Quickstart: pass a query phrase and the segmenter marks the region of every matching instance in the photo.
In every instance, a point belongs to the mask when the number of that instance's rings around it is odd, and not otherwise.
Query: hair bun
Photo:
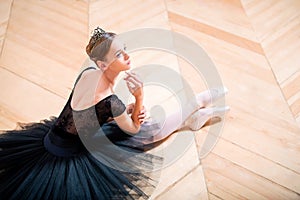
[[[107,32],[98,26],[98,27],[93,30],[92,35],[87,46],[86,47],[86,52],[90,58],[91,59],[95,61],[96,60],[103,60],[110,47],[110,45],[113,39],[116,34],[115,33]],[[99,44],[101,44],[101,49],[98,48]],[[99,50],[94,50],[97,49]]]

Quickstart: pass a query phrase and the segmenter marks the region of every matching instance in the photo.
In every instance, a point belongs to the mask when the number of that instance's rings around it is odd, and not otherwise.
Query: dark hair
[[[94,30],[92,37],[91,35],[91,37],[87,46],[86,47],[86,52],[90,58],[92,60],[95,62],[98,60],[104,61],[106,60],[105,56],[106,56],[110,48],[112,42],[116,35],[115,33],[110,32],[106,32],[102,29],[98,27]]]

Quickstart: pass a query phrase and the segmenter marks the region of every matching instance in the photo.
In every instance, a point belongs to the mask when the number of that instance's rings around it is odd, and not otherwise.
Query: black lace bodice
[[[96,132],[103,124],[109,120],[122,114],[126,109],[126,108],[122,101],[114,94],[107,97],[103,99],[95,105],[83,110],[77,111],[73,110],[70,105],[73,94],[72,92],[67,103],[66,104],[63,110],[56,121],[54,128],[55,131],[76,135],[81,134],[90,134]]]
[[[103,124],[109,120],[122,114],[126,109],[125,105],[122,102],[117,96],[113,94],[103,99],[93,106],[89,107],[89,108],[78,111],[73,110],[71,106],[71,102],[73,95],[73,90],[66,104],[55,123],[53,129],[56,133],[60,133],[62,135],[68,135],[73,134],[71,135],[86,134],[92,134],[96,132]],[[74,88],[82,75],[83,72],[91,69],[96,70],[96,67],[88,67],[79,74],[75,83]]]

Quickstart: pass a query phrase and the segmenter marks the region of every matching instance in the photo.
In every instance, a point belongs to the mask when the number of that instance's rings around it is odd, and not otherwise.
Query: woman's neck
[[[119,74],[119,72],[115,72],[107,70],[108,71],[103,72],[103,75],[107,84],[109,85],[109,87],[113,88],[113,87],[115,84],[115,82]]]

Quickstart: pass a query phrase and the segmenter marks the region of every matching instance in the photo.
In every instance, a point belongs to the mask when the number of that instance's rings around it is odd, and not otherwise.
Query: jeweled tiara
[[[97,27],[98,28],[94,29],[93,33],[92,38],[96,41],[100,38],[104,36],[106,34],[105,30],[101,29],[103,28]]]

